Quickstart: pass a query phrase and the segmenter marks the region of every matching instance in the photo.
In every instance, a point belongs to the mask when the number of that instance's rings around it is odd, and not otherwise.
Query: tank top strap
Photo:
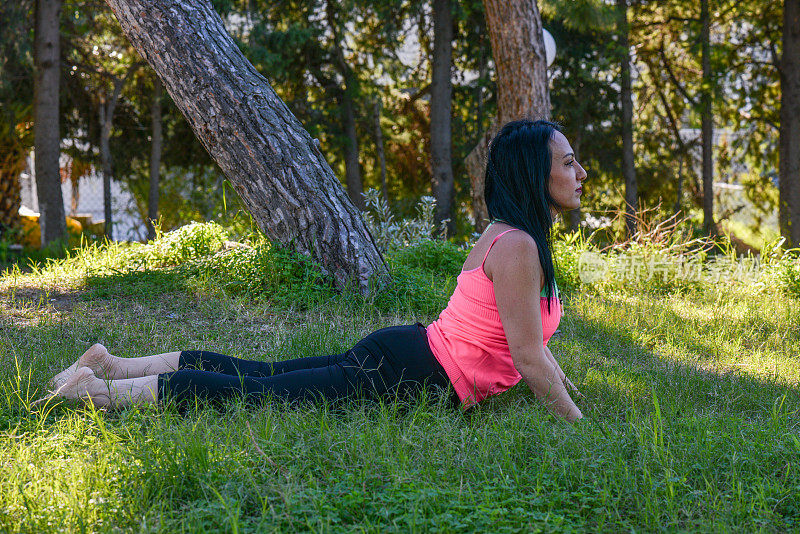
[[[518,230],[520,229],[514,228],[502,232],[495,237],[487,250],[482,262],[481,267],[483,270],[483,266],[490,251],[493,246],[498,239],[507,233],[513,231]]]

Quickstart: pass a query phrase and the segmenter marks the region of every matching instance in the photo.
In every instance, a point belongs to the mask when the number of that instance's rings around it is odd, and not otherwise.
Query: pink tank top
[[[427,327],[427,335],[432,352],[446,372],[464,408],[471,407],[487,397],[506,391],[520,381],[521,377],[513,364],[508,344],[496,304],[493,283],[485,274],[483,266],[493,245],[502,236],[516,228],[501,233],[492,241],[480,267],[461,272],[457,279],[457,285],[446,308],[442,311],[438,319]],[[547,312],[547,298],[542,289],[540,296],[543,339],[545,346],[558,326],[562,312],[558,290],[556,286],[550,312]]]

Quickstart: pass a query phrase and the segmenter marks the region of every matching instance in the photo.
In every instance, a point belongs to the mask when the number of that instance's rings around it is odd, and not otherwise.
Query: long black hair
[[[549,143],[556,131],[562,131],[559,124],[543,120],[517,120],[506,124],[491,142],[486,168],[484,194],[490,220],[499,220],[528,233],[536,242],[545,282],[548,314],[550,311],[550,301],[554,294],[555,274],[551,251],[552,245],[551,233],[553,222],[550,205],[557,205],[548,190],[552,155]]]

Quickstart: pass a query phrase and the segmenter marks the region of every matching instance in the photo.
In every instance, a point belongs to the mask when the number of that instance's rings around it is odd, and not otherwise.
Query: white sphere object
[[[552,35],[547,30],[543,28],[543,37],[546,55],[547,67],[551,66],[554,61],[556,53],[556,46],[555,41]]]

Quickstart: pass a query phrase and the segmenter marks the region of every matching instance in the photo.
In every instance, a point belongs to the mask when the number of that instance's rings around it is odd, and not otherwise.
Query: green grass
[[[175,350],[203,348],[242,357],[270,360],[342,352],[372,330],[389,325],[432,321],[448,300],[463,253],[446,244],[426,243],[388,254],[397,283],[371,298],[335,293],[310,263],[253,236],[248,247],[226,248],[223,229],[202,225],[144,246],[92,247],[24,273],[13,269],[0,279],[0,531],[48,532],[53,531],[318,531],[677,532],[782,532],[800,529],[800,445],[798,423],[800,404],[800,314],[793,256],[777,259],[743,283],[730,273],[689,284],[612,280],[586,286],[573,274],[582,243],[559,246],[560,287],[566,299],[560,334],[548,343],[553,353],[586,398],[577,402],[589,420],[574,427],[550,417],[522,384],[465,414],[449,409],[441,396],[423,394],[412,404],[352,402],[343,409],[320,405],[289,407],[275,402],[254,409],[236,401],[222,412],[202,404],[182,415],[170,406],[109,412],[64,405],[42,412],[28,409],[30,401],[44,392],[44,382],[95,342],[103,342],[114,354],[133,357]]]

